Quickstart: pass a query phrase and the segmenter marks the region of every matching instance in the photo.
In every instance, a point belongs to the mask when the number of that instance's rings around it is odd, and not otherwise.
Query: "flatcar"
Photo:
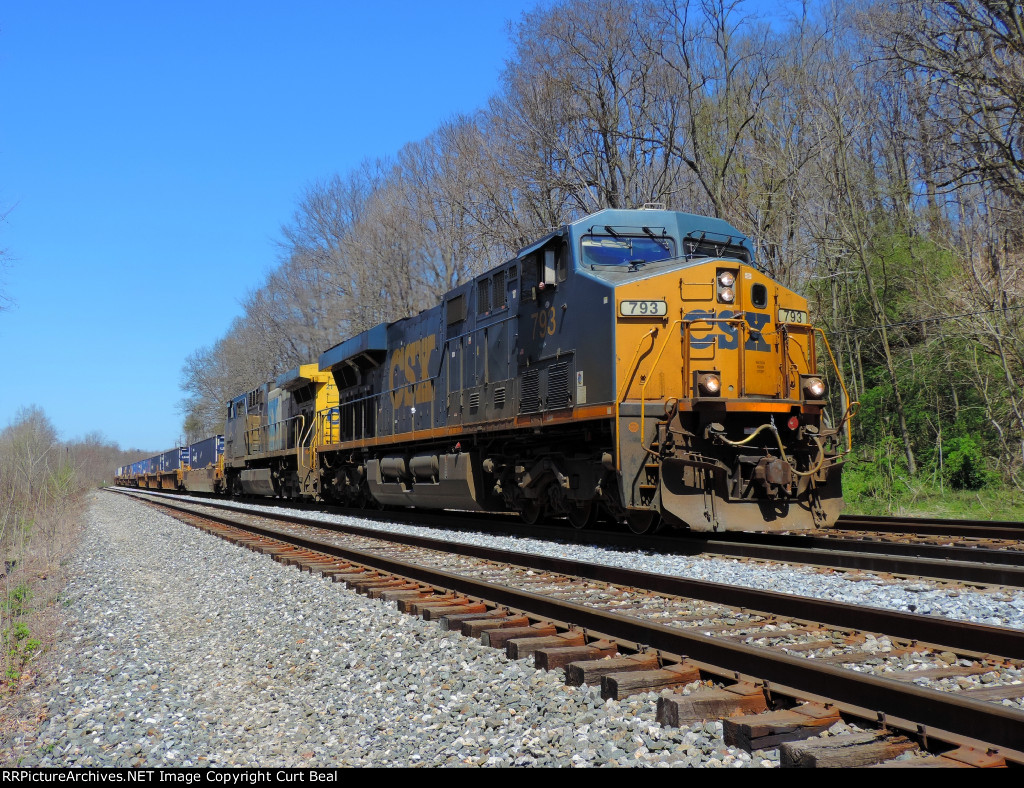
[[[217,435],[187,446],[176,448],[150,458],[117,468],[115,476],[115,485],[136,488],[175,491],[221,493],[225,491],[223,462],[224,446],[224,435]]]
[[[828,349],[824,334],[810,323],[807,300],[773,279],[757,266],[749,239],[723,220],[651,207],[637,210],[604,210],[557,229],[523,249],[513,258],[446,293],[442,302],[413,316],[369,329],[327,350],[313,363],[232,400],[227,413],[223,487],[230,493],[318,498],[350,505],[519,512],[528,523],[560,517],[581,528],[603,515],[641,534],[668,525],[699,531],[800,530],[833,525],[841,509],[842,432],[852,412],[846,399],[834,424],[824,417],[830,403],[818,346]]]

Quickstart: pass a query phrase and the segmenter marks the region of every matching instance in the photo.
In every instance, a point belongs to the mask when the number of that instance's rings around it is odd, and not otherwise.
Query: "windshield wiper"
[[[670,247],[667,241],[655,235],[649,227],[643,225],[642,229],[649,237],[667,251],[670,251]]]

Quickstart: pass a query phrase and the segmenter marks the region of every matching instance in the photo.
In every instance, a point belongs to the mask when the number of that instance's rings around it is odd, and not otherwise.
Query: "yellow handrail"
[[[681,324],[684,320],[680,319],[673,322],[668,329],[666,338],[660,350],[652,363],[650,373],[641,383],[640,390],[641,419],[640,422],[640,436],[641,444],[645,445],[646,438],[645,427],[645,391],[657,368],[659,361],[671,339],[676,326]]]
[[[636,351],[628,369],[628,373],[624,377],[623,389],[619,392],[615,402],[615,421],[614,425],[615,433],[616,457],[616,470],[621,471],[621,437],[619,428],[620,414],[620,404],[629,388],[629,382],[632,378],[637,366],[641,350],[641,343],[646,339],[654,336],[657,332],[658,328],[654,327],[640,338],[638,342]]]
[[[688,334],[693,323],[736,323],[743,334],[747,329],[747,323],[742,312],[730,318],[706,317],[697,317],[687,320],[683,320],[683,335],[681,340],[685,345],[689,340]],[[745,354],[738,351],[738,376],[741,386],[745,385]],[[683,356],[684,366],[684,380],[689,378],[690,370],[690,355],[684,352]],[[737,351],[742,349],[746,341],[745,336],[737,338]],[[716,341],[711,337],[712,342]]]
[[[309,428],[306,432],[305,436],[300,438],[298,449],[301,452],[305,451],[307,455],[307,463],[310,470],[315,469],[315,463],[316,457],[314,445],[314,439],[318,433],[317,425],[322,419],[321,414],[317,413]]]
[[[839,368],[824,331],[821,327],[814,327],[815,333],[820,333],[830,357],[838,380],[842,389],[847,406],[839,425],[840,429],[844,422],[851,421],[856,413],[856,407],[859,406],[859,401],[853,402],[851,401],[844,381],[840,373]],[[852,451],[852,429],[848,427],[846,431],[847,435],[848,452]]]

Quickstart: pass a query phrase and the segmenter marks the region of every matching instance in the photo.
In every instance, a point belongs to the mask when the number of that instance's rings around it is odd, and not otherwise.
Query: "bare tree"
[[[1024,6],[1011,0],[913,0],[886,4],[865,20],[877,37],[880,53],[898,67],[927,74],[935,116],[944,137],[955,143],[958,159],[952,175],[957,181],[983,181],[1008,194],[1017,206],[1024,205],[1024,23]]]

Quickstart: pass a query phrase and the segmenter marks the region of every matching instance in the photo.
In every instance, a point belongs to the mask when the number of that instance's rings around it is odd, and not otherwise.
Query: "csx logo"
[[[436,347],[436,335],[431,335],[397,348],[392,353],[389,371],[389,386],[392,392],[394,408],[411,407],[417,403],[428,402],[432,399],[431,386],[417,385],[413,391],[412,384],[421,383],[429,379],[429,360]]]
[[[689,312],[684,316],[684,321],[691,321],[689,333],[691,348],[700,349],[711,347],[717,340],[718,346],[724,349],[737,349],[739,341],[739,325],[734,322],[702,322],[701,318],[712,320],[716,318],[715,310],[696,309]],[[750,328],[743,348],[749,351],[768,352],[770,348],[763,338],[761,331],[769,321],[770,315],[765,313],[747,312],[736,313],[731,310],[724,310],[717,314],[717,318],[724,321],[742,315]]]

